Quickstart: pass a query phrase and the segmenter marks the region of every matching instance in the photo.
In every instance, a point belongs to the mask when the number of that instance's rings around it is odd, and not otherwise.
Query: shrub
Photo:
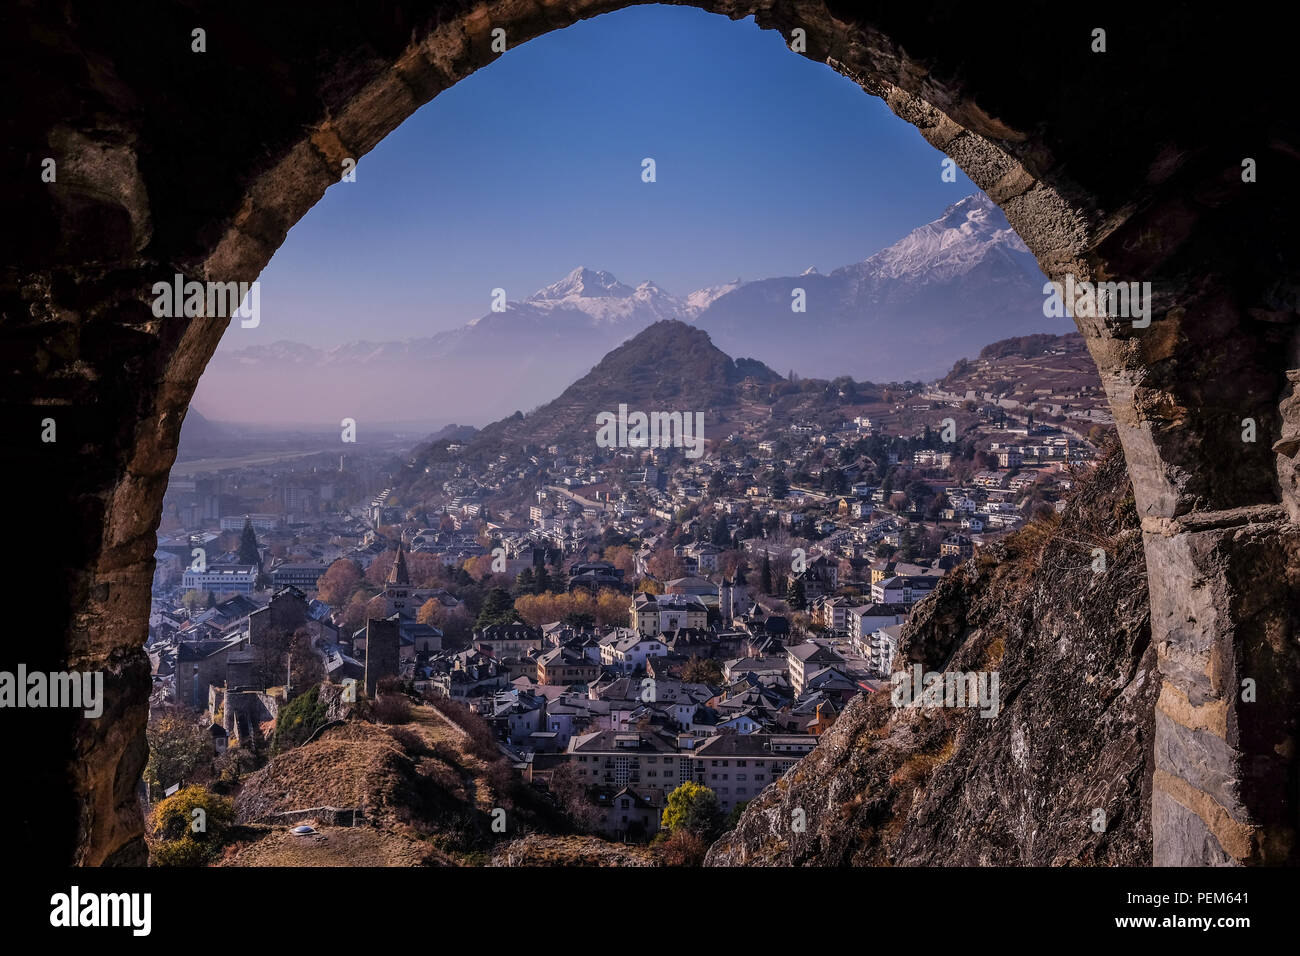
[[[226,834],[234,824],[235,818],[232,800],[212,794],[201,786],[188,786],[157,804],[153,811],[152,824],[155,842],[152,847],[153,864],[163,866],[201,866],[218,856]]]
[[[389,692],[376,698],[372,710],[375,720],[385,724],[402,724],[409,723],[411,719],[411,703],[401,692]]]
[[[272,752],[277,753],[300,745],[328,721],[328,709],[326,703],[321,698],[318,684],[279,710],[272,743]]]
[[[153,797],[160,797],[167,787],[195,779],[205,779],[211,766],[213,751],[210,737],[197,722],[197,716],[178,708],[167,708],[152,713],[145,731],[150,755],[143,775]]]
[[[721,829],[722,817],[716,796],[712,790],[692,781],[686,781],[669,794],[663,816],[663,826],[674,834],[679,830],[685,830],[695,834],[706,840],[712,840]]]
[[[937,753],[919,753],[909,756],[890,777],[890,786],[900,789],[914,789],[922,785],[934,771],[951,757],[955,749],[954,740],[948,739]]]
[[[668,866],[698,866],[702,864],[708,849],[709,844],[700,835],[684,829],[672,833],[661,845],[659,851],[663,863]]]

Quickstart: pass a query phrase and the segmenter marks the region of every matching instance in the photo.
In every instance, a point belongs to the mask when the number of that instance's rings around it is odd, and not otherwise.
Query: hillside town
[[[1101,398],[1087,385],[1004,394],[940,386],[802,382],[791,378],[761,384],[747,377],[698,459],[678,447],[599,447],[595,441],[483,450],[474,435],[434,441],[406,460],[355,453],[233,468],[171,482],[159,538],[148,646],[157,710],[179,709],[210,735],[214,755],[241,753],[243,771],[257,766],[286,703],[316,685],[344,688],[346,701],[399,691],[418,699],[456,701],[480,716],[522,782],[598,809],[596,830],[613,840],[645,840],[656,833],[669,795],[688,780],[712,790],[723,813],[738,810],[812,748],[852,699],[886,686],[908,617],[950,569],[1036,515],[1054,510],[1096,453]]]

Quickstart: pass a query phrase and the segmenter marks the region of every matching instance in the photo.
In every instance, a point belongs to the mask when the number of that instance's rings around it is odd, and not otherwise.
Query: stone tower
[[[378,684],[382,679],[398,675],[400,663],[400,634],[398,618],[395,616],[384,620],[374,619],[367,620],[366,652],[364,682],[364,691],[367,696],[373,698]]]

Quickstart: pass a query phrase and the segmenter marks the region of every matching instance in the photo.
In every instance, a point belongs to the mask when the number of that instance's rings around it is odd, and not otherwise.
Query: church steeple
[[[395,559],[388,576],[387,584],[406,587],[410,586],[409,574],[401,542],[399,540]]]

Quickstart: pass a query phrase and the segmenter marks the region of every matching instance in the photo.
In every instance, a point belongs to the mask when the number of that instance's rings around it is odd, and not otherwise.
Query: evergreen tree
[[[536,593],[536,578],[533,568],[529,567],[524,569],[517,574],[515,581],[515,589],[517,594],[531,594]]]
[[[551,578],[546,569],[544,564],[537,569],[536,580],[536,594],[544,594],[552,590],[553,584]]]
[[[787,594],[786,600],[792,610],[799,611],[804,610],[806,606],[806,593],[804,584],[801,578],[793,576]]]
[[[728,532],[727,523],[724,518],[719,517],[714,526],[711,543],[721,548],[727,548],[732,538]]]
[[[763,593],[770,595],[772,592],[772,576],[770,558],[769,554],[765,551],[761,574],[760,586]]]
[[[474,625],[476,630],[494,624],[507,624],[514,623],[517,619],[513,599],[508,591],[498,588],[494,588],[486,596]]]
[[[239,550],[239,559],[242,564],[254,564],[261,570],[261,563],[259,550],[255,532],[251,524],[251,520],[246,518],[243,528]]]

